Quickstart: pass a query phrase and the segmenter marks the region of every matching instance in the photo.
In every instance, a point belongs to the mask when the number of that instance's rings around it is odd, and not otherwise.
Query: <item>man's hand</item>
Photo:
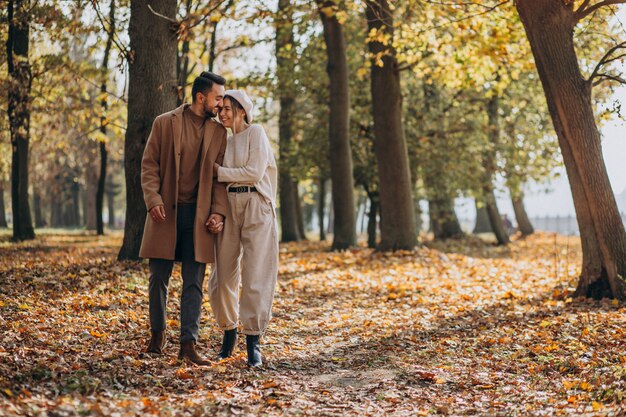
[[[209,217],[205,225],[210,233],[216,234],[220,233],[223,229],[224,222],[224,216],[221,216],[223,215],[216,213],[212,213]]]
[[[164,223],[166,218],[165,215],[164,205],[157,205],[149,210],[149,215],[151,216],[152,220],[158,223]]]

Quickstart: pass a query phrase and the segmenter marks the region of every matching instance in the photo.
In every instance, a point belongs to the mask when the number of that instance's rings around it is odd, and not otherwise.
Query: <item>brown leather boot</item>
[[[211,362],[203,359],[199,356],[195,349],[195,341],[182,341],[181,344],[179,353],[178,358],[180,361],[185,359],[197,365],[204,366],[211,365]]]
[[[166,335],[164,330],[162,331],[151,331],[151,338],[148,346],[145,352],[148,353],[161,355],[166,342]]]

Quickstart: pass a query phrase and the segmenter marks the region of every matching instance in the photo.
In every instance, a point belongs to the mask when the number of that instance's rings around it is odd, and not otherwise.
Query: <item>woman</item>
[[[227,183],[229,210],[225,219],[222,233],[217,237],[216,252],[216,262],[209,281],[210,303],[218,324],[224,332],[223,343],[217,358],[223,359],[231,356],[237,340],[237,329],[240,321],[246,338],[248,365],[253,367],[262,366],[259,342],[269,322],[277,277],[278,263],[278,242],[275,206],[277,183],[277,169],[275,159],[267,135],[260,124],[251,124],[253,104],[247,94],[240,90],[226,90],[219,116],[223,125],[233,133],[227,140],[227,145],[222,166],[215,164],[218,181]],[[242,289],[239,293],[240,281]]]

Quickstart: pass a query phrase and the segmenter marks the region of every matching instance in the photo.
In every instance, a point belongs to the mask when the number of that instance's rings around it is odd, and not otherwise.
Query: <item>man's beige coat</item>
[[[148,215],[146,220],[140,253],[140,257],[149,258],[174,259],[176,244],[176,217],[182,134],[182,120],[184,108],[190,105],[186,104],[170,112],[158,116],[155,120],[143,154],[142,162],[141,181],[147,211],[158,205],[164,205],[166,217],[165,223],[157,223]],[[214,263],[214,235],[207,230],[205,224],[210,214],[218,213],[224,216],[228,213],[228,202],[225,184],[218,183],[213,171],[214,162],[222,164],[227,141],[227,133],[223,126],[212,120],[207,120],[204,129],[194,232],[195,261],[203,263]]]

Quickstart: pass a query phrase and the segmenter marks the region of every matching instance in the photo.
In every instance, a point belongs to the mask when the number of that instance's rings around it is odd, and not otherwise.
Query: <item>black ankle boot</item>
[[[225,359],[231,357],[237,340],[237,329],[226,330],[224,333],[222,345],[220,352],[218,354],[218,359],[220,360]]]
[[[248,365],[251,367],[259,367],[262,365],[262,361],[260,347],[260,335],[247,335],[246,340],[248,360]]]

